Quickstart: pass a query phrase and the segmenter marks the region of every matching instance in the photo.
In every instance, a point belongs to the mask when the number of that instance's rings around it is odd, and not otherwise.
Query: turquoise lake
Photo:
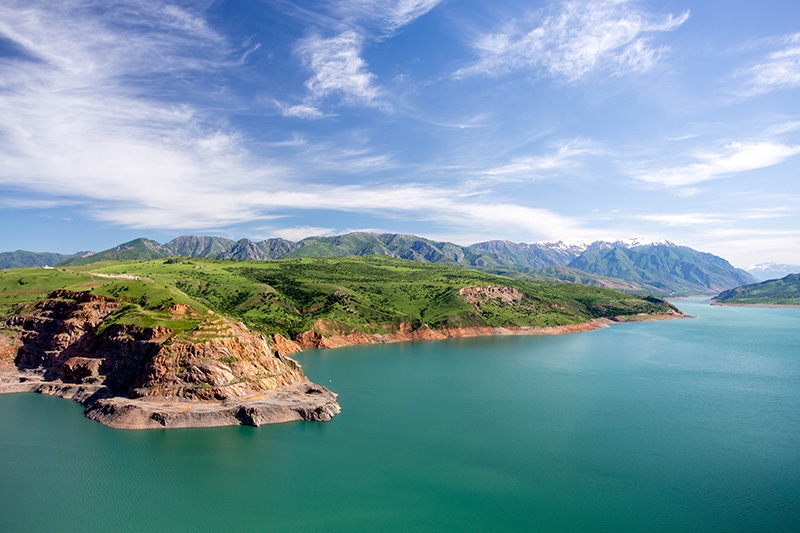
[[[543,531],[800,531],[800,310],[712,307],[693,299],[675,303],[695,319],[617,325],[598,331],[551,337],[500,337],[356,347],[303,353],[297,357],[311,379],[339,393],[343,412],[329,423],[298,422],[272,426],[140,431],[114,430],[83,418],[81,405],[35,394],[0,395],[0,531]]]

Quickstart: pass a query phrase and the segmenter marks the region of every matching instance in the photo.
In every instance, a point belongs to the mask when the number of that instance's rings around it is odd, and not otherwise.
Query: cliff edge
[[[169,328],[133,326],[106,319],[120,311],[122,301],[89,293],[58,290],[24,312],[10,318],[0,336],[0,392],[37,392],[75,400],[84,405],[86,417],[116,428],[133,429],[176,427],[203,427],[244,424],[253,426],[295,420],[327,421],[340,412],[336,394],[309,381],[296,361],[272,349],[263,336],[249,331],[243,324],[230,321],[210,311],[203,317],[184,305],[174,305],[168,311],[177,322],[190,313],[201,325],[195,331],[177,333]]]

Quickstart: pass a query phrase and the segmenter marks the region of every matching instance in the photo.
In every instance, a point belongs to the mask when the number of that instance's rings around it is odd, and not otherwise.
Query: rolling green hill
[[[725,304],[751,304],[756,305],[760,304],[785,305],[800,305],[800,274],[790,274],[781,279],[767,281],[735,288],[722,292],[713,299],[716,303]]]
[[[402,324],[418,327],[447,328],[474,326],[548,326],[580,323],[593,318],[674,311],[671,305],[657,298],[635,296],[617,291],[574,284],[540,282],[497,276],[476,271],[379,256],[332,258],[303,258],[264,262],[190,258],[135,261],[108,261],[53,270],[37,269],[17,269],[0,272],[0,314],[7,316],[23,312],[53,290],[85,291],[121,299],[126,304],[109,318],[109,323],[132,324],[146,327],[161,325],[178,331],[195,329],[208,309],[245,323],[251,328],[267,334],[279,333],[291,337],[323,325],[340,332],[384,333],[394,331]],[[172,310],[177,303],[194,310],[177,321]],[[467,286],[487,296],[469,299],[459,292]],[[506,300],[496,295],[498,286],[514,295]]]

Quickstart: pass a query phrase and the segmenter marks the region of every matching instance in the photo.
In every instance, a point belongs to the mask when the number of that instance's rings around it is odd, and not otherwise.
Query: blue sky
[[[359,230],[402,232],[466,244],[494,238],[526,242],[557,240],[665,239],[723,256],[739,267],[767,260],[800,264],[800,2],[601,0],[597,1],[347,0],[324,2],[276,0],[168,2],[153,0],[64,0],[60,2],[4,0],[0,9],[0,250],[60,251],[100,250],[142,235],[163,242],[185,233],[256,239],[280,236],[289,239]]]

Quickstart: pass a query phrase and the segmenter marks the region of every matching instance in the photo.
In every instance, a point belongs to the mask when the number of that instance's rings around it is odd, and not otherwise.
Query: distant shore
[[[714,306],[744,307],[760,308],[777,309],[800,309],[800,305],[794,304],[756,304],[734,303],[724,303],[712,302],[711,305]]]

